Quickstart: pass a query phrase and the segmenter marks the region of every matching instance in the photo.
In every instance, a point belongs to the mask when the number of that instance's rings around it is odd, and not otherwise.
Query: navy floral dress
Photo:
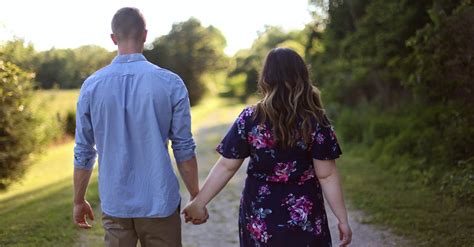
[[[308,146],[300,139],[295,147],[287,149],[282,149],[276,146],[269,123],[261,124],[253,119],[253,107],[247,107],[242,112],[232,126],[216,150],[224,157],[232,159],[243,159],[250,156],[245,184],[240,204],[239,222],[240,246],[250,247],[277,246],[305,247],[310,246],[331,246],[331,240],[321,187],[315,175],[312,159],[331,160],[339,157],[341,151],[332,127],[321,127],[316,123],[312,135],[313,142]]]

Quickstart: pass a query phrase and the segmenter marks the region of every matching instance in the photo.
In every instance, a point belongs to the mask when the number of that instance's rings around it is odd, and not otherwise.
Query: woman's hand
[[[206,222],[209,217],[206,206],[222,189],[228,182],[232,177],[241,165],[244,160],[242,159],[229,159],[221,156],[212,169],[210,173],[206,179],[203,186],[197,195],[186,206],[181,213],[184,214],[186,223],[191,221],[194,224],[201,224]]]
[[[204,206],[198,205],[194,200],[190,202],[186,205],[186,207],[182,210],[182,214],[184,214],[186,223],[191,222],[196,225],[202,224],[206,222],[209,217],[206,207]]]
[[[339,245],[340,247],[344,247],[348,246],[351,242],[352,238],[352,232],[350,226],[347,224],[349,223],[339,223],[338,226],[340,238],[341,242],[342,241]]]

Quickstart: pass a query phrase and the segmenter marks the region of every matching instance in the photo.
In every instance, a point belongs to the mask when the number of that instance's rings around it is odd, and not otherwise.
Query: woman
[[[347,214],[343,199],[339,176],[336,167],[335,159],[339,157],[341,151],[334,132],[324,112],[317,88],[310,84],[307,68],[302,58],[293,50],[284,48],[275,48],[268,54],[258,85],[264,97],[255,105],[244,109],[216,149],[222,155],[209,174],[199,194],[183,210],[186,220],[200,223],[207,218],[206,205],[227,183],[239,168],[246,157],[251,156],[247,171],[247,176],[240,205],[239,222],[240,246],[331,246],[331,239],[324,204],[323,193],[339,222],[341,246],[347,246],[351,241],[351,230],[348,224]]]

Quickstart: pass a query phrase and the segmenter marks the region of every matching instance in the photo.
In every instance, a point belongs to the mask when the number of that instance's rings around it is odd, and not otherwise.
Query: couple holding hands
[[[258,84],[262,97],[256,104],[244,108],[216,148],[221,155],[199,190],[195,146],[191,131],[191,120],[188,93],[182,80],[178,75],[148,62],[142,54],[147,34],[145,19],[137,8],[122,8],[113,16],[111,40],[118,46],[118,55],[111,64],[91,75],[83,84],[77,104],[76,140],[74,160],[74,221],[80,228],[91,228],[86,218],[93,219],[94,215],[85,195],[97,154],[99,159],[99,189],[106,246],[135,246],[139,240],[142,246],[181,246],[181,222],[179,209],[180,199],[178,182],[172,167],[167,145],[170,140],[180,175],[192,198],[182,211],[186,221],[201,225],[209,218],[206,206],[222,189],[241,166],[245,158],[250,157],[238,217],[240,246],[305,246],[332,246],[324,202],[324,197],[339,221],[340,247],[349,245],[352,237],[335,160],[340,156],[341,150],[334,131],[324,111],[318,89],[310,83],[307,67],[301,57],[291,49],[277,48],[270,51],[265,60]]]

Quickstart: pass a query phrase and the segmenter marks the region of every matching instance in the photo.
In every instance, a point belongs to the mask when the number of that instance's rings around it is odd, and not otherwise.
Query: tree
[[[60,88],[79,88],[87,77],[99,69],[110,63],[114,55],[114,54],[99,46],[87,45],[72,49],[52,49],[38,53],[38,66],[36,70],[37,75],[36,78],[41,88],[48,89],[56,86]]]
[[[474,201],[474,183],[472,179],[474,170],[474,133],[472,125],[474,113],[471,106],[473,102],[473,46],[474,8],[472,0],[423,0],[419,1],[371,0],[311,0],[311,4],[326,10],[325,20],[315,20],[306,49],[312,72],[323,92],[324,100],[329,101],[339,115],[338,122],[339,133],[346,142],[355,142],[359,145],[366,144],[379,157],[390,157],[377,163],[416,174],[414,179],[439,185],[438,181],[449,181],[439,187],[456,197],[468,201]]]
[[[202,78],[205,73],[212,73],[221,70],[225,67],[226,62],[226,58],[223,51],[226,45],[226,40],[220,31],[213,26],[203,27],[199,21],[194,18],[190,18],[189,20],[179,23],[173,25],[171,30],[168,34],[158,38],[152,43],[150,48],[143,51],[149,61],[178,74],[183,80],[188,88],[190,100],[192,105],[196,105],[202,97],[205,91],[205,86]]]
[[[4,42],[0,47],[0,60],[8,61],[18,66],[24,70],[29,71],[35,71],[38,65],[37,53],[32,43],[27,43],[22,39],[15,39],[8,41]]]
[[[54,87],[64,88],[64,85],[68,85],[72,84],[75,76],[75,67],[73,61],[75,60],[73,51],[69,49],[56,49],[52,49],[44,52],[39,53],[39,66],[37,69],[36,79],[39,83],[40,87],[44,89],[50,89]]]
[[[38,137],[43,136],[38,132],[39,120],[32,112],[30,103],[32,90],[32,82],[33,74],[24,72],[17,66],[11,63],[0,60],[0,189],[4,189],[12,182],[20,178],[27,166],[29,155],[39,147],[41,139]]]
[[[70,62],[73,63],[75,68],[73,84],[68,85],[64,85],[61,87],[68,88],[77,88],[81,86],[84,81],[88,77],[96,71],[110,63],[116,54],[116,52],[110,52],[104,48],[99,46],[93,45],[86,45],[78,47],[72,50],[74,54],[74,60]]]
[[[244,100],[257,92],[257,84],[259,76],[259,73],[262,68],[265,57],[270,50],[277,47],[284,47],[291,48],[298,52],[300,55],[304,57],[306,38],[305,33],[300,31],[284,32],[280,27],[267,26],[263,32],[260,32],[257,38],[252,45],[250,49],[237,52],[233,59],[235,62],[235,67],[229,72],[230,82],[235,78],[240,78],[244,80],[242,83],[233,83],[239,87],[243,86],[244,90],[237,88],[233,88],[233,92],[242,92],[242,95],[235,95],[240,97]]]

